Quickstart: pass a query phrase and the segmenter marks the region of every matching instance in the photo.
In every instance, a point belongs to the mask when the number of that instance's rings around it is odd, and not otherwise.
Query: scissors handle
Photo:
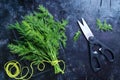
[[[99,41],[94,37],[90,37],[89,39],[90,49],[90,58],[91,66],[95,72],[99,71],[101,68],[101,55],[105,57],[107,61],[108,60],[109,62],[113,62],[114,60],[114,55],[111,49],[110,49]]]

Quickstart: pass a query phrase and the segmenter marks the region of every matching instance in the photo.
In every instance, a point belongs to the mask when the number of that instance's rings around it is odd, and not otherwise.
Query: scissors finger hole
[[[93,64],[95,68],[100,68],[100,65],[98,60],[95,56],[93,59],[93,63],[95,64]]]
[[[113,54],[110,50],[106,49],[104,50],[105,56],[108,58],[106,59],[113,60]]]

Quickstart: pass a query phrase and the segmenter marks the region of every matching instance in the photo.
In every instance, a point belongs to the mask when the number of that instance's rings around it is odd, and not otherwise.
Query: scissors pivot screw
[[[96,51],[92,52],[95,54],[98,54],[98,52]]]
[[[103,48],[99,48],[99,51],[103,50],[101,49]]]

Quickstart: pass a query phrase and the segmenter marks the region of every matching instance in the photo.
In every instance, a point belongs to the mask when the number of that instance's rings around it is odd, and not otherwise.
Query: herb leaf
[[[96,23],[99,29],[103,31],[111,31],[112,30],[112,26],[110,24],[106,24],[108,23],[104,20],[103,24],[100,20],[101,19],[97,19],[97,22]]]
[[[74,41],[77,41],[81,33],[79,30],[75,33],[73,40],[74,38]]]

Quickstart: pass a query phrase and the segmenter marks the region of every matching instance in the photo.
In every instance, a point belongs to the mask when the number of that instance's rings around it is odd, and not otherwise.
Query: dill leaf
[[[103,31],[111,31],[112,30],[112,26],[106,22],[106,21],[105,19],[103,23],[99,20],[101,19],[97,19],[96,23],[99,29]]]
[[[77,41],[81,33],[79,30],[75,33],[73,40],[74,38],[74,41]]]

